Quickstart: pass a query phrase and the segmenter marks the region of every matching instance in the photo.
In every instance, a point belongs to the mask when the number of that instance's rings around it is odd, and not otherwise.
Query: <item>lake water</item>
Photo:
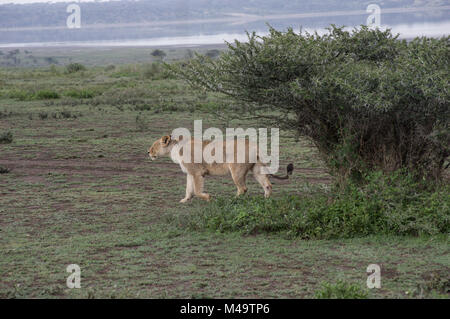
[[[244,41],[248,38],[245,33],[219,33],[221,34],[203,35],[201,34],[197,35],[174,37],[158,37],[146,39],[118,40],[120,41],[111,40],[99,41],[73,41],[51,42],[3,43],[0,47],[6,48],[11,47],[71,47],[75,46],[84,47],[122,47],[131,46],[135,47],[142,46],[191,46],[213,44],[222,44],[226,41],[230,42],[236,39],[240,41]],[[417,36],[438,37],[450,34],[450,22],[442,22],[438,23],[418,23],[409,25],[403,24],[388,26],[382,26],[381,29],[391,28],[394,34],[400,33],[400,38],[412,38]],[[321,28],[315,29],[306,28],[302,30],[310,32],[317,31],[320,35],[327,31]],[[266,35],[267,32],[262,31],[256,33],[259,35]]]
[[[285,30],[289,27],[300,30],[322,34],[327,32],[325,28],[331,24],[353,26],[364,24],[371,19],[365,7],[352,10],[338,10],[311,12],[299,12],[264,14],[258,15],[238,13],[226,13],[220,16],[205,16],[201,18],[186,17],[181,19],[134,22],[130,20],[116,23],[111,18],[108,23],[92,23],[81,24],[81,28],[71,29],[67,27],[64,19],[57,25],[51,23],[47,24],[40,22],[36,25],[27,25],[5,26],[0,29],[0,47],[90,47],[159,46],[192,46],[214,44],[221,44],[236,40],[245,41],[247,37],[244,30],[255,31],[259,35],[266,35],[268,30],[267,23],[279,30]],[[450,34],[450,6],[439,6],[382,8],[378,17],[381,22],[381,29],[389,28],[402,39],[410,39],[417,36],[438,37]],[[39,21],[30,17],[30,21]]]
[[[248,38],[245,33],[218,33],[220,34],[204,35],[201,34],[197,35],[168,37],[159,37],[142,39],[120,40],[88,41],[73,41],[51,42],[37,42],[15,43],[0,43],[0,47],[6,48],[11,47],[72,47],[76,46],[83,47],[122,47],[131,46],[135,47],[144,46],[190,46],[214,44],[222,44],[226,41],[230,42],[236,39],[240,41],[244,41]],[[394,34],[400,34],[400,38],[412,38],[417,36],[438,37],[450,34],[450,22],[440,22],[438,23],[427,23],[403,24],[387,26],[382,26],[381,29],[391,28]],[[309,32],[317,31],[320,35],[327,31],[323,28],[314,29],[310,28],[302,29]],[[268,31],[259,31],[257,35],[266,35]]]

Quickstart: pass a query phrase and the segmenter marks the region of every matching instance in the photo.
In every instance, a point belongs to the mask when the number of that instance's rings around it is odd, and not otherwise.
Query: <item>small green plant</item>
[[[172,79],[176,77],[167,69],[168,68],[162,67],[162,64],[158,62],[153,62],[155,63],[147,64],[143,65],[142,68],[141,73],[143,78],[148,79],[158,80],[165,79]]]
[[[447,298],[450,293],[450,279],[447,272],[445,271],[435,271],[430,273],[411,290],[407,291],[407,294],[412,297],[420,299],[425,298]]]
[[[0,166],[0,174],[6,174],[10,172],[10,169],[6,168],[7,167]]]
[[[135,122],[136,120],[136,125],[138,130],[142,132],[147,130],[148,128],[148,123],[147,121],[141,112],[136,116]]]
[[[64,110],[57,113],[57,118],[69,119],[73,118],[74,119],[78,118],[80,115],[79,113],[78,115],[72,112],[67,110]]]
[[[350,284],[340,280],[334,284],[323,282],[320,289],[315,292],[315,298],[320,299],[365,299],[368,297],[368,293],[362,289],[362,288],[355,284]]]
[[[152,64],[144,66],[143,75],[144,78],[149,79],[153,78],[160,73],[162,68],[161,67],[158,63],[152,63]]]
[[[26,289],[20,284],[15,284],[14,286],[4,291],[0,292],[0,298],[15,299],[24,298],[27,294]]]
[[[427,278],[423,284],[423,286],[426,291],[430,291],[435,290],[441,293],[449,294],[450,292],[450,279],[447,272],[434,272],[430,274],[429,278]]]
[[[56,99],[60,98],[60,96],[57,92],[50,90],[40,90],[35,94],[34,98],[38,100],[51,99]]]
[[[66,66],[66,73],[70,73],[69,74],[77,72],[86,70],[86,67],[83,65],[79,63],[71,63]]]
[[[41,120],[47,119],[48,117],[48,113],[46,112],[40,112],[38,115]]]
[[[52,99],[56,99],[60,98],[60,94],[52,90],[46,90],[48,89],[45,90],[40,90],[36,92],[32,91],[18,90],[13,91],[8,94],[8,97],[11,98],[21,101],[41,100]]]
[[[0,134],[0,144],[9,144],[13,142],[13,134],[9,131],[7,132],[3,132],[5,133]]]
[[[70,90],[66,92],[65,91],[65,95],[73,98],[84,99],[89,99],[95,97],[96,93],[92,90],[87,89],[84,89],[80,90]]]
[[[10,110],[9,112],[5,110],[5,111],[0,110],[0,119],[5,118],[12,116],[13,113]]]
[[[82,116],[81,112],[77,114],[71,111],[67,110],[62,110],[64,111],[54,112],[49,113],[47,112],[40,112],[38,115],[41,120],[44,120],[49,118],[58,119],[75,119]]]
[[[32,92],[27,91],[23,90],[15,90],[10,92],[9,91],[8,97],[12,99],[15,99],[21,101],[28,101],[33,99],[34,97],[34,93]]]
[[[54,64],[52,64],[49,69],[49,72],[54,75],[60,75],[60,74],[57,68]]]

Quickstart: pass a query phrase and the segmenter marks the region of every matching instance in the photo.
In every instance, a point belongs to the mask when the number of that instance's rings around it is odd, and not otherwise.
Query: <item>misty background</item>
[[[296,30],[322,31],[331,24],[350,27],[366,24],[369,15],[366,11],[368,4],[378,4],[381,8],[381,26],[391,28],[405,38],[423,35],[436,37],[449,34],[450,25],[450,1],[438,0],[397,0],[375,1],[353,0],[324,0],[320,1],[300,0],[285,1],[269,0],[167,0],[58,2],[47,3],[41,2],[21,4],[40,0],[24,0],[20,1],[2,0],[0,4],[0,47],[65,46],[63,45],[106,46],[122,45],[141,46],[210,44],[245,38],[245,31],[255,31],[262,34],[268,31],[268,24],[280,30],[292,27]],[[68,4],[78,4],[81,11],[81,28],[67,28],[66,21],[71,12],[67,12]]]

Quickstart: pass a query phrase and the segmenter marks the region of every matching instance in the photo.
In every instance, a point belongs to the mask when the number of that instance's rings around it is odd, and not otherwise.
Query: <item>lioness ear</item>
[[[168,145],[169,144],[171,140],[171,136],[167,135],[169,136],[163,136],[162,138],[162,142],[164,145]]]

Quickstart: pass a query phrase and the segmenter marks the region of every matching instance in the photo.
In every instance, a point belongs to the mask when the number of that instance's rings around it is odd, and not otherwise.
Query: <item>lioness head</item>
[[[172,140],[170,135],[166,135],[155,141],[151,147],[149,148],[148,153],[151,159],[154,160],[158,157],[166,155],[171,152],[171,146],[170,148]]]

